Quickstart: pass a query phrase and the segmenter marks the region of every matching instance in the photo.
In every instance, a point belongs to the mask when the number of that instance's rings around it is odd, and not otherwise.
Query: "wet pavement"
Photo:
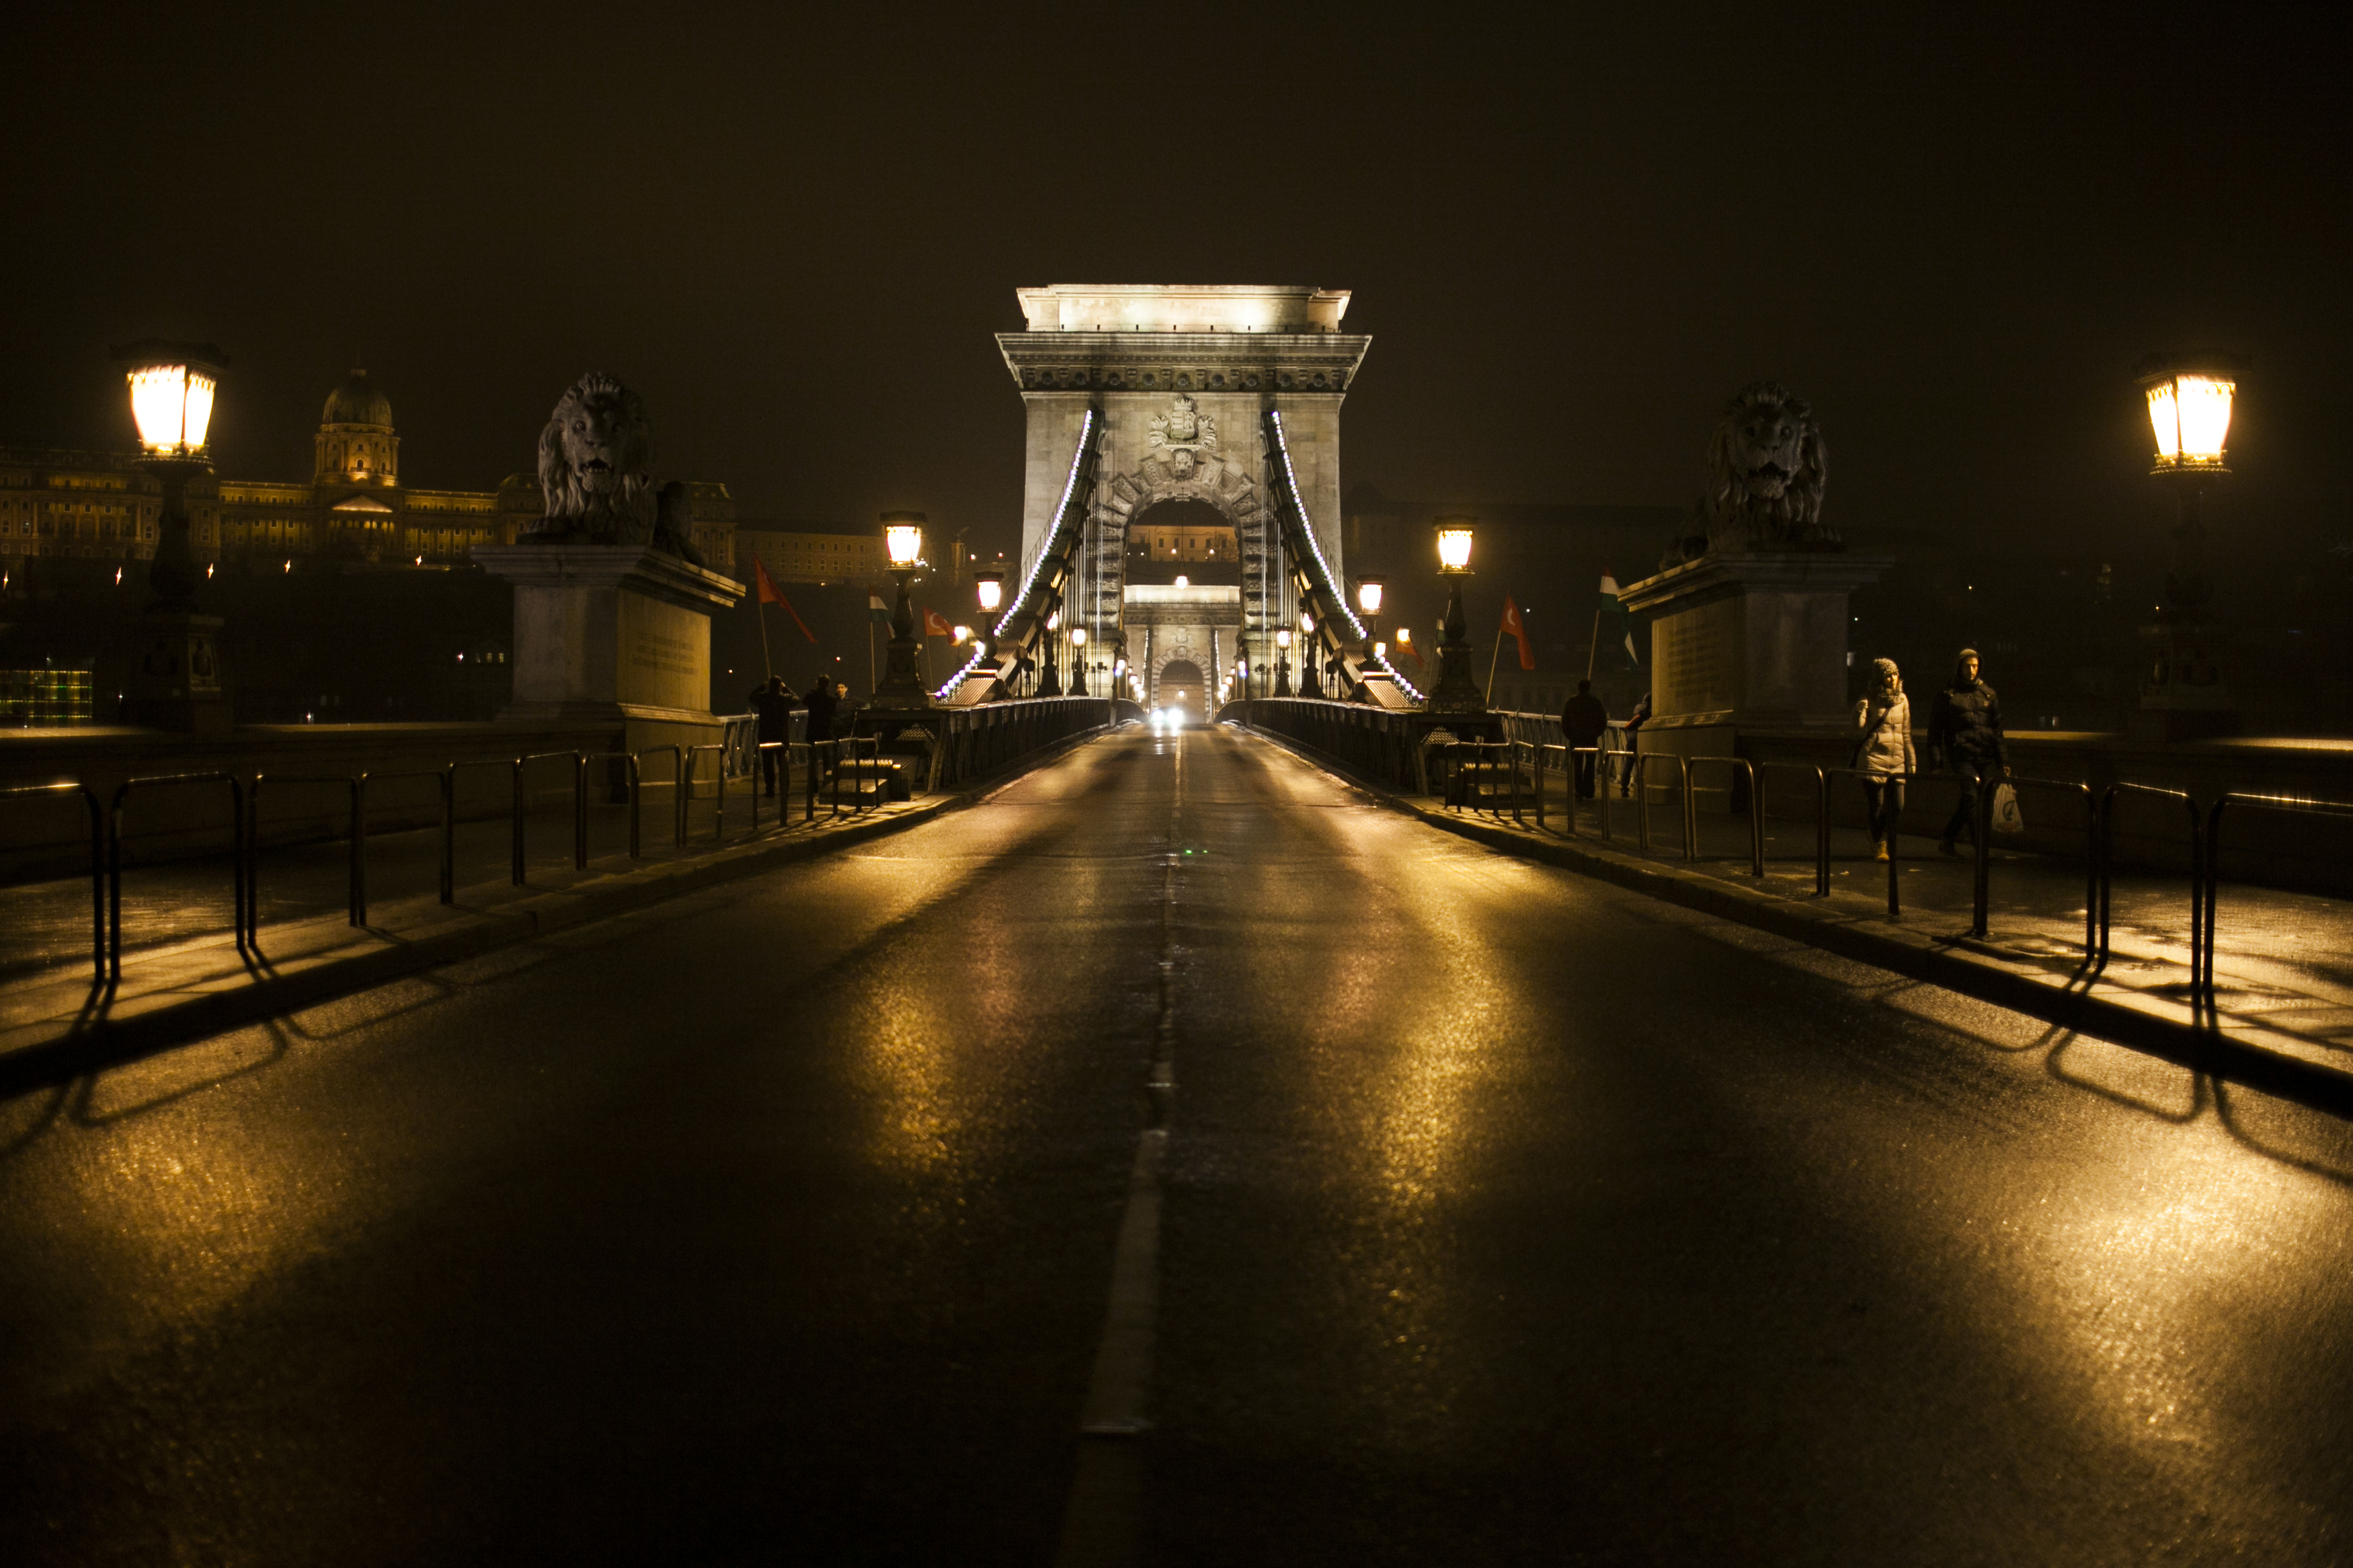
[[[1161,738],[1132,729],[1081,748],[975,806],[861,848],[545,939],[0,1105],[0,1561],[1053,1563],[1071,1517],[1094,1521],[1061,1560],[1202,1563],[2337,1563],[2353,1551],[2353,1127],[1796,944],[1469,844],[1380,808],[1274,746],[1222,730]],[[1113,1273],[1145,1286],[1140,1429],[1080,1440],[1082,1413],[1103,1408]],[[1140,1143],[1164,1149],[1149,1192],[1133,1183]]]

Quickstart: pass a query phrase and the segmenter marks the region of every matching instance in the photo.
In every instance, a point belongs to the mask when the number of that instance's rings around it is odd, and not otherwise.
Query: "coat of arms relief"
[[[1170,470],[1179,480],[1191,478],[1202,452],[1216,448],[1219,442],[1213,416],[1198,411],[1191,396],[1177,394],[1168,413],[1151,416],[1148,446],[1167,451]]]

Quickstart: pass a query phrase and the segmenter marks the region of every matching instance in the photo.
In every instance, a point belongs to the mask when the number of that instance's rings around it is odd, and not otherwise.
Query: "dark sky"
[[[129,426],[105,344],[150,332],[215,339],[234,359],[215,435],[224,473],[303,476],[320,400],[347,364],[365,364],[395,403],[410,483],[479,489],[527,464],[548,406],[580,370],[608,367],[647,395],[658,423],[661,474],[724,479],[750,515],[860,528],[894,506],[1005,541],[1018,529],[1022,412],[989,335],[1020,325],[1014,288],[1059,281],[1273,281],[1353,289],[1347,326],[1377,340],[1346,413],[1345,476],[1406,497],[1687,504],[1716,405],[1743,381],[1776,375],[1816,403],[1832,454],[1828,519],[1860,541],[1876,528],[1975,528],[2016,543],[2161,527],[2132,368],[2152,348],[2218,345],[2252,357],[2232,445],[2240,479],[2209,516],[2225,550],[2353,539],[2342,381],[2353,357],[2346,57],[2337,42],[2219,9],[2129,11],[2058,25],[2030,12],[1959,27],[1905,6],[1841,23],[1814,5],[1702,13],[1419,7],[1419,26],[1380,26],[1370,13],[1164,3],[1129,8],[734,7],[54,8],[12,24],[0,275],[0,440],[121,445]]]

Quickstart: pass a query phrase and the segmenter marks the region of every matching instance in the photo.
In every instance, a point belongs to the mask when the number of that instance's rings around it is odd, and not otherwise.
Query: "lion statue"
[[[1843,548],[1837,534],[1820,526],[1820,516],[1826,479],[1826,447],[1809,405],[1775,382],[1758,382],[1743,388],[1726,405],[1710,443],[1708,489],[1694,521],[1704,529],[1671,545],[1662,567],[1670,566],[1725,546],[1831,550]]]
[[[702,563],[689,538],[685,486],[675,481],[657,493],[649,471],[652,455],[650,423],[640,398],[610,374],[592,371],[579,378],[557,403],[539,440],[538,469],[545,513],[525,536],[537,542],[582,541],[599,544],[656,545],[699,565]]]

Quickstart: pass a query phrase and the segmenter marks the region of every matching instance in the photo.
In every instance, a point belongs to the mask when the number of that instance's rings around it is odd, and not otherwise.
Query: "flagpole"
[[[1492,709],[1492,691],[1493,677],[1499,663],[1501,640],[1504,627],[1499,623],[1493,653],[1491,657],[1491,668],[1483,700]]]
[[[759,626],[763,649],[764,673],[766,678],[773,679],[773,669],[765,626],[765,601],[755,601],[755,617]]]
[[[1589,642],[1588,677],[1588,681],[1592,677],[1598,655],[1598,637],[1599,618],[1602,612],[1598,606],[1595,613],[1592,637]]]

